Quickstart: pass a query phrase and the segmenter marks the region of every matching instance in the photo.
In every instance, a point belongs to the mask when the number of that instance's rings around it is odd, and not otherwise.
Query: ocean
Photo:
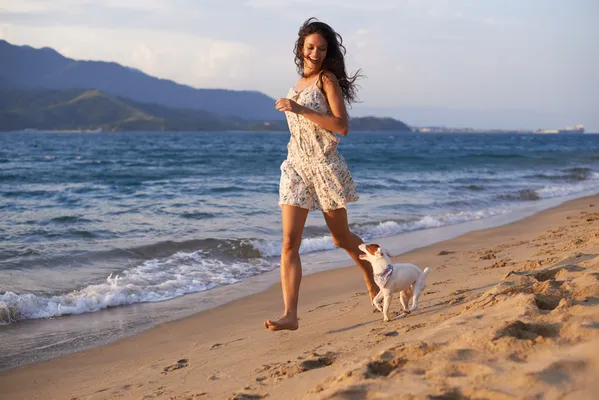
[[[108,342],[168,320],[181,317],[231,300],[231,288],[244,288],[239,293],[252,293],[276,281],[281,242],[280,211],[277,205],[280,164],[285,158],[289,133],[218,132],[22,133],[0,133],[0,369]],[[351,229],[366,241],[386,242],[395,254],[469,230],[506,223],[569,199],[599,193],[599,135],[556,135],[351,133],[338,146],[349,166],[360,193],[360,201],[347,206]],[[352,264],[348,256],[333,245],[321,213],[310,212],[301,250],[307,272]],[[392,246],[401,235],[403,246]],[[435,236],[435,232],[447,232],[446,236]]]

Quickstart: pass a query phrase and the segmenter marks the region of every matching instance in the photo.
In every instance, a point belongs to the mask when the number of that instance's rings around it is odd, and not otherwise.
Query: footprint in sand
[[[366,399],[370,388],[366,385],[354,385],[347,388],[343,389],[337,391],[331,395],[330,399]],[[323,390],[321,389],[314,391],[318,392]]]
[[[314,353],[312,358],[301,361],[298,366],[299,372],[303,372],[324,367],[332,365],[335,359],[334,353],[328,353],[322,356]]]
[[[238,393],[229,398],[231,399],[229,400],[257,400],[266,397],[265,395],[246,393]]]
[[[429,400],[445,400],[462,399],[466,399],[469,397],[464,396],[458,388],[454,388],[449,391],[432,395],[428,395],[427,398]]]
[[[166,374],[173,371],[187,367],[189,363],[188,359],[183,359],[179,360],[174,364],[164,367],[162,374]]]
[[[585,269],[575,265],[564,265],[566,266],[561,266],[553,268],[547,268],[547,269],[530,274],[533,278],[540,282],[557,279],[565,275],[569,272],[580,272]]]
[[[486,250],[483,254],[479,255],[478,260],[486,260],[497,259],[496,254],[494,250]]]
[[[198,393],[179,395],[169,397],[169,400],[188,400],[205,399],[208,394],[207,392],[200,392],[202,393]]]
[[[418,324],[410,325],[405,327],[405,331],[406,333],[412,331],[412,330],[421,328],[426,326],[428,324],[424,323],[416,323]]]
[[[553,295],[535,294],[535,304],[539,310],[546,311],[552,311],[558,307],[563,297],[561,296]]]
[[[379,354],[377,358],[370,361],[354,369],[349,370],[324,384],[317,387],[313,392],[320,392],[326,389],[329,383],[334,384],[347,381],[349,379],[363,379],[368,380],[339,390],[327,399],[365,399],[370,388],[367,382],[371,379],[376,379],[382,377],[387,377],[400,368],[408,373],[416,375],[424,375],[426,370],[415,366],[406,371],[405,367],[411,362],[420,360],[427,355],[440,349],[439,345],[432,343],[421,342],[413,345],[408,345],[402,344],[388,349]]]
[[[406,364],[408,360],[402,359],[395,359],[391,360],[381,360],[373,361],[367,364],[365,374],[364,372],[364,377],[366,378],[387,377],[392,371]]]
[[[258,382],[261,382],[269,378],[280,379],[284,377],[288,378],[300,373],[329,366],[333,364],[337,356],[334,352],[328,352],[324,355],[315,353],[305,359],[298,362],[294,362],[265,364],[255,372],[264,372],[269,371],[268,375],[261,375],[254,379]]]
[[[451,358],[452,361],[468,361],[472,359],[473,359],[476,354],[476,350],[470,349],[465,348],[465,349],[456,349]]]
[[[438,345],[422,342],[418,344],[409,346],[402,345],[388,350],[380,354],[377,360],[368,363],[363,374],[364,378],[374,378],[383,376],[387,376],[396,369],[403,367],[411,361],[420,359],[426,355],[439,349]]]
[[[587,363],[582,360],[558,360],[542,370],[538,372],[528,373],[533,378],[553,385],[557,384],[570,383],[571,377],[579,375],[587,369]]]
[[[336,379],[337,382],[341,382],[354,375],[359,374],[366,379],[372,379],[380,377],[386,377],[392,372],[397,369],[404,366],[408,361],[405,357],[396,357],[393,350],[382,352],[377,359],[367,363],[366,365],[358,369],[348,371],[343,375]]]
[[[519,320],[517,320],[507,324],[507,325],[497,331],[495,337],[492,339],[495,341],[505,337],[512,337],[521,340],[534,340],[538,337],[549,338],[556,337],[559,333],[561,325],[559,324],[532,324],[525,323]]]
[[[461,377],[470,377],[484,375],[493,375],[496,371],[492,368],[487,365],[476,363],[456,363],[458,364],[453,364],[447,367],[445,371],[445,375],[452,378]]]

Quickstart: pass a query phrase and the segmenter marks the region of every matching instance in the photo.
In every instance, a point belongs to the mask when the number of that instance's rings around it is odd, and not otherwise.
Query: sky
[[[0,38],[14,44],[53,48],[65,56],[76,59],[111,61],[139,69],[148,74],[199,88],[219,88],[260,91],[276,99],[285,95],[297,79],[293,51],[298,29],[305,19],[313,16],[330,25],[342,35],[347,51],[346,60],[348,71],[362,70],[365,78],[360,81],[359,102],[349,110],[352,116],[371,115],[395,117],[413,126],[445,125],[451,127],[549,129],[584,123],[587,132],[599,132],[599,0],[97,0],[0,0]]]

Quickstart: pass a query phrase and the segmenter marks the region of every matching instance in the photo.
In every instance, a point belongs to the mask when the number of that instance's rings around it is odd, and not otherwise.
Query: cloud
[[[392,106],[420,105],[463,108],[475,107],[536,109],[554,112],[589,112],[598,108],[597,97],[593,90],[599,82],[599,73],[592,67],[599,63],[599,53],[595,52],[597,32],[597,3],[590,0],[567,3],[556,0],[527,0],[526,5],[517,0],[486,1],[460,0],[287,0],[201,0],[0,0],[0,37],[13,43],[52,47],[72,58],[113,61],[142,70],[152,75],[199,87],[260,90],[274,97],[282,96],[297,78],[291,50],[301,23],[312,14],[330,24],[342,35],[348,52],[346,59],[349,73],[361,68],[368,79],[359,80],[361,99],[370,106]]]
[[[244,3],[245,6],[256,8],[286,9],[290,7],[295,8],[301,8],[305,9],[309,7],[325,8],[346,9],[369,11],[379,11],[396,9],[401,7],[401,1],[393,0],[364,1],[362,0],[288,0],[284,1],[276,0],[249,0]]]
[[[2,37],[13,43],[31,45],[35,47],[49,46],[56,49],[69,58],[105,61],[114,61],[126,66],[137,68],[149,74],[198,87],[235,87],[242,89],[251,78],[248,67],[252,62],[252,46],[239,42],[216,40],[210,38],[179,33],[170,33],[148,30],[123,30],[70,27],[57,27],[50,29],[42,27],[35,28],[5,25],[0,25]]]
[[[351,36],[349,40],[354,44],[357,49],[361,49],[367,46],[368,45],[369,31],[369,30],[364,28],[360,28]]]
[[[156,66],[155,64],[156,58],[153,51],[144,43],[143,43],[133,50],[131,59],[132,65],[143,66],[144,71],[155,71]]]
[[[98,0],[87,0],[83,3],[90,4],[94,4],[100,6],[120,8],[142,9],[147,10],[162,10],[171,9],[173,5],[172,1],[170,2],[166,0]]]
[[[171,8],[172,2],[164,0],[153,0],[149,1],[139,0],[54,0],[50,1],[44,0],[22,0],[14,1],[0,0],[0,8],[7,12],[22,13],[36,13],[52,11],[65,11],[71,9],[91,7],[102,8],[123,8],[151,10]]]
[[[198,79],[202,80],[218,78],[222,81],[222,78],[233,80],[250,80],[251,76],[249,72],[252,61],[252,48],[242,43],[230,42],[219,42],[213,41],[204,45],[204,48],[196,50],[194,56],[194,74]]]
[[[24,0],[16,1],[4,0],[0,0],[0,9],[6,12],[19,13],[26,13],[43,12],[59,8],[62,8],[62,6],[66,5],[64,0],[59,0],[52,2],[45,1],[39,0]]]

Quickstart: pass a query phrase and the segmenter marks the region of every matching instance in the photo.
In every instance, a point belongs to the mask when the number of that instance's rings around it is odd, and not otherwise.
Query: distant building
[[[558,130],[558,133],[561,134],[582,134],[585,132],[584,127],[583,125],[578,125],[574,126],[569,126],[562,130]]]
[[[575,126],[569,126],[564,129],[540,129],[535,132],[535,133],[540,134],[582,134],[585,132],[584,127],[583,125],[577,125]]]

